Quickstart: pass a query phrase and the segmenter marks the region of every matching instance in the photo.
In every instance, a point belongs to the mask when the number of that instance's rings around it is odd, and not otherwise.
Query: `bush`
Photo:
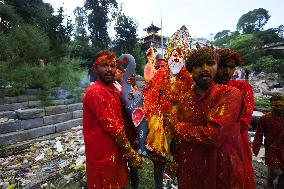
[[[255,106],[269,106],[270,104],[270,99],[268,98],[255,98],[254,102]]]
[[[274,72],[274,68],[278,61],[279,60],[275,60],[271,55],[267,56],[264,56],[258,59],[256,63],[254,64],[252,64],[252,69],[256,71],[256,72],[260,72],[262,71],[268,73]]]
[[[22,25],[15,27],[8,33],[0,33],[0,60],[7,61],[7,60],[12,61],[17,64],[21,64],[23,62],[31,63],[35,63],[39,59],[47,59],[50,55],[50,43],[47,35],[34,26],[26,25]]]
[[[50,92],[52,88],[59,87],[63,88],[78,96],[80,96],[77,91],[79,87],[79,83],[82,76],[83,72],[78,65],[82,64],[80,59],[74,59],[65,58],[55,63],[50,63],[43,67],[33,64],[21,63],[23,64],[15,64],[8,62],[1,62],[0,68],[3,73],[0,78],[0,87],[7,89],[9,96],[16,96],[22,93],[25,88],[38,88],[42,89],[46,93]]]

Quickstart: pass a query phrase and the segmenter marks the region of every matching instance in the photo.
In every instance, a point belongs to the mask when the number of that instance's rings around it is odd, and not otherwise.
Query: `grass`
[[[254,101],[255,106],[269,106],[270,104],[270,99],[268,98],[256,98]]]
[[[8,145],[4,143],[0,143],[0,150],[5,150],[5,149],[7,146]]]
[[[82,188],[82,186],[86,185],[85,180],[84,178],[76,179],[70,182],[71,183],[65,183],[68,182],[64,179],[64,175],[68,175],[69,174],[71,170],[67,170],[61,174],[57,175],[57,177],[50,180],[45,188],[48,189],[75,189]],[[154,183],[153,166],[153,162],[150,160],[144,157],[143,162],[142,168],[143,169],[139,170],[139,179],[140,183],[139,185],[139,189],[153,189],[155,188]],[[130,182],[126,187],[126,189],[131,189]]]
[[[153,189],[155,188],[154,183],[154,178],[153,171],[154,169],[153,162],[147,158],[144,158],[143,161],[142,169],[140,170],[139,175],[140,176],[139,178],[140,180],[139,189]]]

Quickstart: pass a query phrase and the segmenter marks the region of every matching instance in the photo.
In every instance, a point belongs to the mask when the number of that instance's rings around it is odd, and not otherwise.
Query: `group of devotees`
[[[93,69],[99,79],[86,88],[83,99],[83,132],[85,144],[87,185],[89,189],[95,188],[102,189],[119,189],[124,188],[130,183],[131,188],[139,188],[139,172],[144,158],[149,158],[154,164],[154,171],[155,189],[163,188],[163,178],[167,172],[172,179],[176,179],[179,189],[255,189],[254,173],[252,163],[252,152],[248,137],[248,131],[251,122],[254,105],[253,87],[245,80],[231,80],[237,66],[243,65],[243,60],[238,51],[227,49],[213,49],[206,46],[191,50],[191,40],[187,28],[183,25],[170,39],[164,57],[157,53],[156,58],[148,61],[154,70],[150,80],[148,77],[142,90],[136,87],[135,75],[128,79],[134,90],[141,90],[143,97],[142,116],[148,123],[147,135],[145,143],[147,155],[139,153],[138,128],[133,125],[132,116],[125,113],[125,103],[121,97],[124,90],[116,86],[122,82],[123,70],[115,54],[107,50],[103,50],[97,53],[93,65]],[[277,96],[272,98],[271,109],[277,109],[279,121],[277,131],[270,135],[271,140],[277,139],[277,143],[273,143],[274,148],[269,148],[271,154],[275,154],[273,149],[278,149],[277,153],[269,160],[274,166],[269,171],[267,187],[273,189],[273,180],[276,176],[275,172],[283,170],[283,148],[284,96]],[[258,131],[258,141],[254,145],[254,153],[257,154],[262,143],[263,132]]]

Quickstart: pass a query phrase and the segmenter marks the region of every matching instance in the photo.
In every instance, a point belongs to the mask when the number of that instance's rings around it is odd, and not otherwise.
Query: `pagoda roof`
[[[158,37],[162,37],[163,36],[161,35],[157,33],[153,34],[154,33],[150,33],[145,36],[141,37],[140,38],[142,39],[150,37],[154,36],[153,35]],[[163,37],[164,38],[168,38],[164,36]]]
[[[157,33],[157,30],[158,32],[161,28],[158,27],[153,24],[153,21],[152,24],[148,27],[143,30],[148,32],[146,33],[153,33],[151,32]]]

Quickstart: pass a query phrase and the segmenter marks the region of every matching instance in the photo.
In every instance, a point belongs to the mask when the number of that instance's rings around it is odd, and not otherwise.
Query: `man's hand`
[[[129,163],[131,166],[137,169],[143,168],[142,167],[142,159],[140,155],[136,152],[135,151],[135,155],[134,153],[132,158],[130,158]]]
[[[128,78],[127,83],[132,85],[132,87],[135,87],[136,85],[136,74],[133,74]]]
[[[129,164],[135,168],[141,168],[142,163],[142,159],[138,153],[132,148],[123,130],[122,132],[117,134],[115,140],[118,145],[119,146],[124,159],[128,162],[131,163]]]

